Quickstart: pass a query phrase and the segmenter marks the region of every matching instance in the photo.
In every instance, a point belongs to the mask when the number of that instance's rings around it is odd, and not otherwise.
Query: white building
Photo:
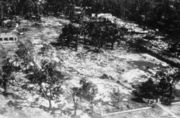
[[[3,43],[10,43],[17,42],[18,41],[18,37],[14,34],[10,33],[0,33],[0,41],[1,45]]]

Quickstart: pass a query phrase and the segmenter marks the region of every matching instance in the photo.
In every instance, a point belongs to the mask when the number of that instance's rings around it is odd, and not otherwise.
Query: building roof
[[[0,33],[0,37],[17,37],[15,34],[9,33]]]

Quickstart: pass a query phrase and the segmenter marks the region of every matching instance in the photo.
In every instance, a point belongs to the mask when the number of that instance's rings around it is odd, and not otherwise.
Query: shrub
[[[137,86],[135,91],[133,92],[135,96],[140,97],[138,98],[153,99],[157,99],[158,97],[158,90],[157,86],[158,88],[157,84],[154,83],[152,79],[148,79],[148,80],[144,82]]]
[[[164,104],[168,105],[171,104],[172,99],[174,99],[174,86],[179,80],[179,72],[178,72],[171,74],[165,71],[159,71],[161,72],[157,72],[155,76],[157,80],[156,84],[152,79],[147,80],[149,81],[144,82],[134,88],[137,89],[133,92],[136,97],[143,99],[143,98],[150,99],[160,99],[160,101]]]
[[[122,102],[123,96],[120,92],[118,88],[118,91],[116,91],[115,88],[111,94],[111,97],[112,105],[118,108],[119,110],[119,104]]]
[[[83,85],[79,88],[76,87],[72,88],[73,94],[73,100],[75,108],[75,112],[76,114],[77,105],[75,97],[77,96],[81,98],[82,98],[82,97],[90,102],[92,111],[93,111],[93,109],[94,99],[96,95],[98,92],[97,86],[91,82],[87,81],[86,79],[82,79],[81,81],[80,79],[80,84]]]
[[[74,25],[70,23],[70,24],[64,26],[62,30],[62,35],[61,33],[58,39],[58,43],[63,46],[67,46],[70,47],[72,43],[73,44],[74,43],[77,49],[78,43],[78,36],[80,32],[79,33],[79,28]]]

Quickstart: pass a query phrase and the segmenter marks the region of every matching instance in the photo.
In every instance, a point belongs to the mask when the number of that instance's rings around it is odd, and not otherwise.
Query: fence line
[[[151,109],[153,107],[142,107],[144,108],[135,109],[123,111],[110,113],[106,114],[102,114],[102,116],[106,116],[119,114],[131,112],[139,111],[144,110]]]
[[[162,105],[158,103],[157,102],[157,106],[158,106],[163,110],[167,112],[169,114],[175,118],[178,118],[178,116],[177,116],[170,110],[166,108]]]
[[[101,116],[108,116],[113,115],[126,113],[138,111],[147,110],[153,108],[151,107],[145,107],[141,108],[135,109],[123,111],[110,113],[105,114],[101,114]],[[161,104],[157,103],[156,105],[162,109],[162,110],[167,112],[169,114],[175,118],[178,118],[176,115],[169,110],[162,106]],[[175,105],[180,104],[180,101],[176,102],[173,102],[172,105]]]

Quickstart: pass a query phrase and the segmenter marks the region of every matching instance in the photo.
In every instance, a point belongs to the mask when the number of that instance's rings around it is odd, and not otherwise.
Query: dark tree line
[[[163,28],[163,29],[169,31],[167,32],[179,31],[180,21],[179,23],[180,17],[180,1],[178,0],[145,0],[44,0],[40,2],[39,0],[1,0],[0,3],[1,18],[5,16],[12,15],[22,15],[27,17],[28,18],[34,15],[34,16],[38,16],[41,14],[50,14],[58,16],[62,13],[68,16],[72,16],[74,11],[75,11],[75,7],[81,7],[85,11],[86,15],[90,15],[93,13],[97,14],[98,13],[103,12],[107,13],[111,13],[119,17],[136,21],[141,24],[143,24],[155,27]]]
[[[73,23],[71,23],[67,25],[65,25],[58,39],[58,45],[63,46],[71,47],[75,47],[77,50],[78,44],[81,44],[95,47],[95,50],[99,51],[102,48],[110,46],[110,49],[113,49],[116,42],[119,44],[121,39],[123,39],[124,34],[126,33],[126,29],[124,28],[117,27],[117,26],[106,19],[104,18],[94,18],[89,21],[83,21],[82,24],[78,25],[76,25]]]
[[[6,17],[10,17],[9,18],[15,15],[20,15],[28,18],[29,17],[34,15],[35,16],[41,15],[40,14],[42,7],[40,2],[38,1],[40,0],[2,0],[1,2],[0,0],[1,14],[1,19]]]
[[[96,6],[102,6],[98,8],[98,12],[109,12],[115,15],[124,19],[129,19],[137,22],[143,25],[145,25],[158,28],[165,30],[170,33],[177,32],[179,31],[180,22],[180,1],[178,0],[134,0],[101,0],[103,1],[98,1],[98,4],[100,4]]]

